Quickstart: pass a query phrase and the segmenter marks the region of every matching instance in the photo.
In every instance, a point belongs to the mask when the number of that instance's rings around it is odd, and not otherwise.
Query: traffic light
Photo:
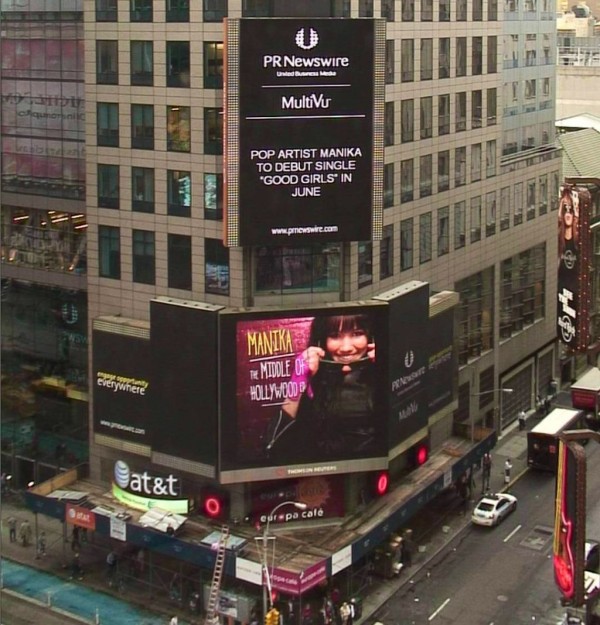
[[[215,488],[206,488],[201,491],[199,510],[200,514],[216,520],[225,520],[229,518],[229,493],[223,490]]]
[[[279,625],[279,620],[280,612],[275,608],[271,608],[267,613],[265,617],[265,625]]]

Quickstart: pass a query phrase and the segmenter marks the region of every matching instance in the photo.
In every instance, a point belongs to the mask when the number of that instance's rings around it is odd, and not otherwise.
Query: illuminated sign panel
[[[558,213],[558,255],[557,308],[557,331],[559,339],[568,347],[576,351],[584,351],[589,343],[590,310],[591,302],[590,250],[591,242],[589,223],[591,207],[591,196],[587,189],[570,185],[561,186]]]
[[[385,21],[370,19],[243,19],[227,21],[225,171],[227,195],[226,245],[289,245],[315,242],[381,239],[382,218]]]

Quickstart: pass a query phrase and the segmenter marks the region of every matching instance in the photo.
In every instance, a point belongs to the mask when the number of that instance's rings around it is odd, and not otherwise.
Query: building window
[[[385,129],[384,127],[385,134],[384,141],[386,146],[390,146],[394,144],[394,127],[395,123],[394,114],[394,101],[385,102],[384,121]]]
[[[413,219],[409,218],[401,221],[401,271],[407,270],[413,267],[413,250],[414,232]]]
[[[219,220],[223,219],[223,178],[222,174],[204,173],[204,211],[206,219]]]
[[[482,127],[482,116],[483,112],[482,109],[483,104],[482,99],[482,90],[476,90],[471,92],[471,107],[472,121],[471,125],[473,129],[480,128]]]
[[[520,225],[523,221],[523,183],[516,183],[514,189],[514,225]]]
[[[223,86],[223,42],[204,42],[204,88],[221,89]]]
[[[527,221],[534,219],[536,215],[536,179],[531,179],[527,181]]]
[[[469,360],[480,356],[494,347],[493,335],[494,325],[494,269],[491,267],[456,283],[454,290],[460,294],[460,303],[458,309],[458,320],[459,330],[458,334],[459,350],[458,360],[460,365],[468,364]]]
[[[429,22],[433,21],[433,0],[421,0],[421,21],[425,22]]]
[[[152,0],[130,0],[130,22],[153,22],[153,7]]]
[[[174,216],[189,217],[191,213],[191,191],[192,187],[191,180],[191,174],[189,171],[167,170],[167,206],[168,214]]]
[[[446,191],[449,189],[450,159],[450,154],[449,150],[448,150],[438,152],[438,192]]]
[[[360,288],[372,284],[373,278],[373,247],[371,241],[366,241],[360,242],[359,240],[358,245],[358,287]]]
[[[119,280],[121,276],[120,257],[120,229],[117,227],[106,226],[100,225],[98,230],[99,242],[99,276]]]
[[[483,0],[473,0],[472,11],[472,17],[473,21],[483,21]]]
[[[496,232],[496,221],[497,217],[496,212],[497,212],[496,205],[496,192],[490,192],[486,194],[486,237],[493,236]]]
[[[511,190],[508,186],[502,188],[500,192],[500,227],[501,231],[508,229],[510,226],[510,220],[511,208],[510,204],[511,194]]]
[[[120,203],[119,165],[97,164],[97,171],[98,206],[104,208],[119,209]]]
[[[155,284],[155,233],[152,231],[134,229],[132,233],[132,279],[134,283],[151,284]]]
[[[383,204],[384,208],[388,208],[394,205],[394,163],[384,164],[383,189]]]
[[[393,225],[389,225],[383,227],[383,236],[380,245],[380,279],[384,279],[393,276]]]
[[[487,5],[488,15],[487,17],[488,21],[498,21],[498,0],[488,0]]]
[[[487,41],[487,74],[493,74],[497,72],[497,57],[498,53],[497,36],[488,36]]]
[[[222,20],[228,16],[228,0],[203,0],[203,22],[222,22]]]
[[[455,187],[457,187],[465,185],[467,181],[467,151],[465,146],[463,146],[455,149]]]
[[[132,210],[138,212],[153,213],[155,201],[154,192],[154,169],[150,168],[136,167],[132,167],[131,171],[132,183]]]
[[[401,139],[402,143],[412,142],[414,139],[414,99],[401,100]]]
[[[457,0],[456,9],[456,21],[460,22],[461,21],[467,21],[467,0]]]
[[[207,154],[220,155],[223,151],[223,116],[221,108],[204,108],[204,152]]]
[[[340,250],[337,244],[316,244],[311,246],[299,247],[265,247],[257,248],[255,262],[256,269],[255,280],[255,286],[257,294],[270,294],[314,292],[339,292],[340,286]]]
[[[500,339],[506,339],[511,337],[545,316],[544,302],[545,298],[546,251],[545,244],[540,244],[503,261],[500,270],[501,281],[500,290]]]
[[[471,145],[471,182],[475,182],[481,180],[481,160],[482,156],[481,151],[481,143]]]
[[[420,138],[423,139],[431,138],[433,135],[433,98],[429,96],[420,99]]]
[[[96,22],[116,22],[118,19],[118,13],[117,0],[96,0],[95,4]]]
[[[439,13],[438,18],[440,22],[449,22],[451,18],[451,8],[450,0],[439,0]]]
[[[450,38],[439,38],[439,53],[438,68],[439,78],[442,79],[449,78],[451,70],[450,51]]]
[[[494,177],[496,174],[496,140],[486,141],[486,178]]]
[[[402,21],[413,22],[415,18],[415,5],[414,0],[401,0],[401,7]],[[393,2],[393,0],[388,1]]]
[[[548,175],[544,175],[539,177],[539,215],[545,215],[548,210]]]
[[[438,209],[438,230],[437,234],[438,242],[438,257],[448,254],[449,252],[450,226],[449,228],[450,221],[449,206]]]
[[[394,4],[395,4],[394,0],[381,0],[381,17],[387,19],[385,20],[391,22],[395,21],[395,13]]]
[[[359,0],[359,17],[363,17],[372,18],[374,15],[373,0]]]
[[[131,115],[132,133],[131,144],[132,148],[154,150],[154,105],[131,104]]]
[[[190,87],[190,44],[186,41],[166,41],[167,87],[181,87],[185,88]]]
[[[96,43],[96,80],[97,84],[118,84],[118,40],[98,40]]]
[[[131,85],[138,86],[153,86],[153,41],[131,41],[130,53],[131,73]]]
[[[433,39],[425,38],[421,39],[420,48],[420,81],[433,80]]]
[[[428,212],[419,216],[419,259],[420,265],[430,261],[432,257],[432,216],[431,212]]]
[[[456,77],[463,77],[467,75],[467,37],[458,37],[456,40]]]
[[[432,192],[432,155],[420,156],[419,186],[420,194],[420,198],[430,196]]]
[[[472,244],[481,240],[481,196],[477,196],[471,199],[470,210],[470,241]]]
[[[465,131],[467,124],[467,96],[466,92],[459,92],[455,94],[455,128],[456,132]]]
[[[481,75],[483,71],[483,42],[482,37],[472,37],[472,75]]]
[[[401,161],[401,203],[412,201],[414,197],[414,163],[413,159],[408,159]]]
[[[438,96],[438,135],[442,136],[450,133],[450,94],[445,94]]]
[[[167,244],[168,262],[168,287],[176,289],[191,290],[192,286],[192,258],[191,237],[186,235],[172,234],[168,234]]]
[[[487,126],[495,125],[497,122],[497,88],[489,88],[486,93],[487,107]]]
[[[107,147],[119,147],[119,105],[116,103],[109,103],[97,102],[97,145]]]
[[[190,130],[190,107],[182,106],[167,106],[167,150],[175,152],[190,152],[191,145]]]
[[[205,239],[205,292],[220,295],[229,295],[230,276],[229,265],[229,248],[225,247],[220,239]]]
[[[414,39],[401,39],[401,82],[414,82]]]
[[[189,22],[189,0],[166,0],[166,22]]]
[[[466,203],[464,200],[454,204],[454,246],[455,250],[463,248],[466,242]]]
[[[395,40],[386,40],[386,46],[385,69],[385,84],[393,84],[394,82],[395,63],[394,54],[394,50]]]

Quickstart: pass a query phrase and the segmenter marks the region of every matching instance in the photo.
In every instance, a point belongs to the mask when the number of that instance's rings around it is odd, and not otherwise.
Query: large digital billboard
[[[96,320],[92,335],[93,339],[93,409],[95,433],[143,444],[150,444],[150,421],[149,417],[150,401],[150,342],[148,337],[130,335],[120,332],[95,329],[100,322]]]
[[[390,353],[388,373],[389,415],[389,443],[390,449],[427,425],[428,413],[426,383],[430,345],[428,339],[429,309],[429,284],[418,281],[412,281],[375,298],[388,302],[389,310],[388,322],[389,326]]]
[[[566,184],[561,186],[558,213],[558,265],[557,294],[557,330],[559,339],[568,347],[575,351],[585,351],[589,343],[591,276],[589,271],[591,240],[589,225],[591,206],[591,196],[587,189]]]
[[[213,477],[217,446],[218,384],[218,306],[160,297],[150,302],[152,360],[153,364],[152,379],[153,390],[152,409],[152,452],[205,465],[207,476]]]
[[[227,21],[225,100],[225,155],[226,209],[225,240],[227,245],[292,245],[310,242],[349,241],[381,239],[382,225],[385,21],[376,19],[232,19]]]
[[[458,370],[457,361],[457,353],[454,342],[455,307],[453,307],[430,318],[427,332],[429,348],[429,358],[426,382],[428,401],[428,415],[434,414],[450,403],[455,397],[458,382],[457,377]]]
[[[387,467],[387,400],[385,391],[387,375],[387,308],[383,303],[372,302],[311,309],[221,313],[221,381],[220,482],[229,483],[372,470]]]

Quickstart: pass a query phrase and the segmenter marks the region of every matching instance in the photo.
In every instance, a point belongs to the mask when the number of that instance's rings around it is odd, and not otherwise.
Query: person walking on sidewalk
[[[27,547],[31,542],[32,534],[32,530],[28,520],[24,520],[21,524],[19,530],[19,538],[23,547]]]
[[[512,465],[510,458],[507,458],[504,464],[504,482],[507,486],[510,482],[511,473]]]
[[[41,532],[38,538],[37,544],[36,559],[39,559],[46,556],[46,538],[45,531],[41,531]]]
[[[523,431],[525,429],[526,425],[526,413],[524,409],[521,409],[521,410],[518,415],[518,421],[519,431]]]
[[[10,516],[7,521],[8,526],[9,530],[9,542],[13,543],[17,541],[17,521],[14,516]]]
[[[487,452],[483,455],[482,466],[482,494],[489,490],[490,486],[490,482],[492,463],[491,455]]]

